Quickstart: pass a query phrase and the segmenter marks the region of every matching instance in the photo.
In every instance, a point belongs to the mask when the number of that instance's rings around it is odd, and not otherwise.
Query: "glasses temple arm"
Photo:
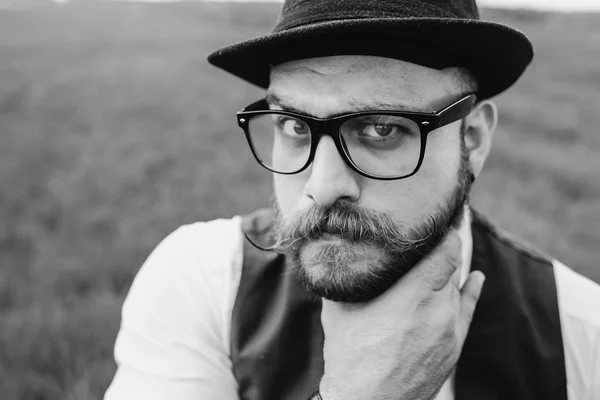
[[[445,108],[437,113],[439,120],[440,127],[446,125],[466,116],[472,109],[476,101],[476,94],[470,94]]]
[[[260,110],[264,110],[268,109],[268,105],[266,100],[265,99],[261,99],[249,105],[243,109],[238,112],[242,112]]]

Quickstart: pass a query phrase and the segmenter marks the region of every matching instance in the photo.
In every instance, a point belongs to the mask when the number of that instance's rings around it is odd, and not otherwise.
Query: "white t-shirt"
[[[118,370],[104,400],[129,400],[133,399],[156,400],[198,400],[203,399],[238,400],[237,383],[233,375],[230,354],[230,335],[232,311],[241,277],[243,242],[240,217],[185,225],[167,237],[153,252],[137,274],[123,307],[121,327],[114,347]],[[600,286],[557,261],[553,261],[565,355],[569,400],[600,400]],[[472,243],[468,212],[460,231],[463,247],[462,282],[469,273]],[[453,380],[451,376],[435,400],[454,400]]]

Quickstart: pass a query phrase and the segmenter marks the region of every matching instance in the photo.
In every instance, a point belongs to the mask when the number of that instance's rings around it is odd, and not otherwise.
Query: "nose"
[[[335,203],[338,199],[342,199],[355,202],[359,199],[360,193],[359,176],[351,170],[342,158],[332,138],[328,136],[323,136],[320,140],[311,167],[310,176],[305,185],[304,194],[320,206],[327,207]]]

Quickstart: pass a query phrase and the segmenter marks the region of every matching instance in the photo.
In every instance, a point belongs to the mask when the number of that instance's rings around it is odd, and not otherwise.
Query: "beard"
[[[306,211],[294,215],[290,218],[283,218],[276,201],[272,201],[273,214],[276,218],[273,227],[274,244],[269,249],[286,255],[299,279],[309,292],[331,301],[354,303],[369,301],[384,293],[438,246],[447,234],[461,224],[474,176],[471,170],[461,128],[461,158],[457,183],[451,193],[443,199],[436,209],[411,226],[397,222],[387,213],[365,209],[352,202],[339,200],[327,207],[314,205]]]

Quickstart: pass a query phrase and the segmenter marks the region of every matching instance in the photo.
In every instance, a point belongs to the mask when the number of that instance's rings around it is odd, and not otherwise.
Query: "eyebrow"
[[[393,104],[382,101],[373,101],[366,103],[350,99],[349,104],[351,109],[346,112],[339,113],[339,114],[368,111],[403,111],[429,113],[428,111],[423,111],[423,108],[418,107],[404,103],[397,103]],[[305,111],[291,105],[291,98],[270,92],[265,97],[266,102],[271,106],[279,106],[284,110],[293,112],[299,114],[309,116]]]

